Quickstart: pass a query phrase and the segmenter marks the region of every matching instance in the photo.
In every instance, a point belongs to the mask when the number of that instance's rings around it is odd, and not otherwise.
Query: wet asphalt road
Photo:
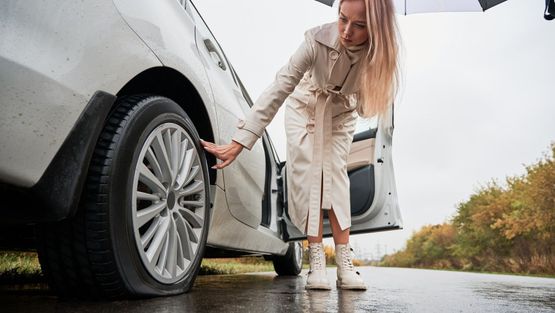
[[[14,286],[0,290],[0,312],[165,312],[169,313],[178,312],[535,312],[555,312],[555,279],[517,276],[469,273],[413,269],[365,267],[358,268],[368,285],[368,291],[347,291],[337,290],[334,285],[332,291],[305,291],[306,269],[297,277],[278,277],[271,272],[251,274],[208,276],[198,276],[192,291],[186,294],[172,297],[141,300],[97,303],[70,301],[60,301],[43,289],[27,286],[19,290]],[[331,282],[335,283],[336,268],[328,268],[328,275]]]

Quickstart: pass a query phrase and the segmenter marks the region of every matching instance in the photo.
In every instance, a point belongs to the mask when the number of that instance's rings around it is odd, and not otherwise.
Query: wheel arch
[[[154,94],[168,98],[177,103],[187,114],[193,122],[201,138],[208,141],[215,142],[214,130],[206,106],[199,93],[190,80],[181,73],[173,68],[160,66],[150,68],[138,74],[126,83],[116,94],[118,98],[123,96],[148,93]],[[210,184],[215,184],[217,172],[210,167],[216,164],[216,160],[214,156],[210,154],[206,154],[209,167]]]

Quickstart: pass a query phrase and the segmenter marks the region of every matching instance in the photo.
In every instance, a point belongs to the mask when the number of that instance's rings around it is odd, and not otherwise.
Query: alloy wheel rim
[[[153,278],[162,283],[169,284],[177,282],[187,274],[199,251],[201,238],[204,231],[204,222],[206,205],[205,184],[200,158],[191,136],[179,125],[172,123],[164,123],[151,132],[142,146],[134,173],[132,201],[132,215],[136,246],[144,266]]]

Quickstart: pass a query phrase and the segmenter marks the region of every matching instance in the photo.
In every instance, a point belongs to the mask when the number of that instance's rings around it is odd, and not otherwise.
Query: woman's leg
[[[365,283],[358,272],[355,269],[352,258],[351,249],[349,242],[350,227],[342,231],[336,216],[332,209],[329,214],[329,217],[335,244],[335,260],[337,267],[337,286],[341,289],[351,289],[366,290],[367,288]]]
[[[326,258],[324,248],[322,241],[323,227],[323,213],[321,209],[319,211],[319,227],[318,236],[307,236],[309,243],[308,249],[309,259],[309,265],[310,267],[307,278],[306,289],[315,289],[332,290],[327,277],[326,264]]]
[[[345,230],[341,230],[341,228],[338,221],[336,215],[334,214],[333,207],[332,209],[328,211],[329,213],[328,214],[335,244],[347,244],[349,241],[350,228],[346,228]]]
[[[339,223],[332,209],[328,210],[328,214],[335,244],[346,244],[349,242],[350,228],[344,229],[346,230],[341,230]],[[323,234],[323,213],[321,209],[320,212],[319,231],[318,236],[307,236],[308,242],[311,243],[317,243],[322,242]]]
[[[349,242],[350,227],[342,231],[334,212],[333,213],[333,208],[328,211],[328,215],[330,223],[335,244],[345,244]],[[322,242],[323,234],[323,211],[321,208],[319,212],[320,215],[318,236],[308,236],[307,234],[307,239],[309,243],[318,243]],[[307,224],[305,227],[305,233],[307,232],[308,222],[308,217],[307,220]],[[321,181],[321,194],[323,190],[323,184]],[[322,193],[321,195],[320,202],[322,201]]]
[[[318,243],[322,242],[323,236],[323,214],[322,210],[320,210],[320,214],[319,229],[318,236],[309,236],[307,235],[308,242],[311,243]],[[305,230],[305,234],[307,232],[308,222]]]

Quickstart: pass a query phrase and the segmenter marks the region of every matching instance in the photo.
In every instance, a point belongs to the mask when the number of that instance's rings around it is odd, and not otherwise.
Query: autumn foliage
[[[420,267],[539,274],[555,274],[555,144],[551,145],[551,155],[547,155],[537,163],[526,167],[526,173],[521,176],[509,177],[503,185],[492,182],[481,188],[465,202],[458,204],[455,216],[448,222],[440,225],[426,226],[414,233],[407,243],[405,249],[384,258],[382,264],[386,266]]]

